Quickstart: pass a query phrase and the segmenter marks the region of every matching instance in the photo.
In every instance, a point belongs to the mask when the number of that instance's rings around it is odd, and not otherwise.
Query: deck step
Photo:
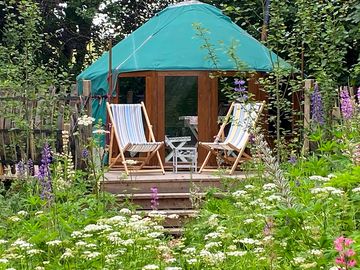
[[[188,192],[183,193],[157,193],[158,200],[158,204],[157,209],[160,210],[168,210],[173,209],[171,210],[186,209],[192,209],[193,207],[191,200],[192,196],[197,199],[202,198],[207,194],[205,193],[196,193],[195,195]],[[139,206],[138,210],[142,209],[147,210],[153,209],[151,207],[152,193],[137,193],[135,194],[117,194],[116,196],[118,200],[123,202],[127,200],[128,201],[138,206]],[[216,194],[214,195],[220,196],[220,194]]]
[[[114,194],[128,194],[145,193],[150,192],[152,188],[156,187],[159,193],[180,193],[189,192],[190,189],[195,186],[197,190],[203,192],[210,188],[218,188],[220,189],[222,185],[220,179],[157,179],[159,180],[153,179],[141,179],[139,180],[117,180],[105,181],[102,185],[102,189],[107,192]]]
[[[165,228],[165,234],[171,235],[177,237],[179,237],[183,234],[184,230],[185,229],[178,227],[180,228]]]
[[[169,228],[182,227],[186,222],[192,218],[196,217],[198,215],[199,211],[191,209],[174,209],[170,210],[164,210],[156,211],[163,215],[167,216],[166,217],[163,223],[163,227]],[[147,216],[154,214],[154,210],[139,210],[135,213]]]

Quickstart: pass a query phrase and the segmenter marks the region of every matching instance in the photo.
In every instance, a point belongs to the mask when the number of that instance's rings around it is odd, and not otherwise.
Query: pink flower
[[[347,262],[347,264],[348,266],[353,267],[356,265],[356,260],[353,259]]]
[[[345,265],[346,264],[345,259],[342,255],[341,257],[337,257],[335,260],[335,263],[339,265]]]
[[[341,236],[341,237],[337,238],[334,242],[335,249],[339,252],[339,257],[336,257],[335,262],[338,266],[344,266],[344,268],[345,269],[349,269],[355,266],[356,265],[356,261],[353,257],[357,253],[352,249],[350,247],[354,242],[352,239]],[[337,268],[340,270],[344,269],[342,267]]]
[[[344,245],[348,247],[349,246],[353,243],[355,242],[351,239],[347,238],[345,238],[344,241]]]
[[[356,254],[354,250],[350,249],[348,251],[347,249],[344,253],[345,256],[348,257],[354,256]]]

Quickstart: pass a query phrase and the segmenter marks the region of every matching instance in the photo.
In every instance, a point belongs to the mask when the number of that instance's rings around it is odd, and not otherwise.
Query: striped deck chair
[[[112,125],[111,132],[109,162],[109,167],[113,167],[120,158],[124,167],[126,174],[129,174],[128,165],[125,156],[125,152],[147,153],[146,158],[138,158],[142,161],[138,163],[141,170],[156,153],[161,168],[160,170],[163,174],[165,173],[158,149],[163,145],[163,142],[156,142],[154,136],[146,110],[144,103],[142,101],[141,104],[111,104],[107,103],[107,108]],[[114,158],[112,156],[113,147],[115,138],[120,153]],[[149,133],[149,140],[146,139],[143,121],[143,114]],[[153,172],[158,170],[150,170]]]
[[[254,127],[264,107],[264,102],[260,103],[249,103],[245,104],[237,103],[232,103],[221,127],[213,143],[205,142],[199,142],[199,145],[209,150],[209,151],[199,171],[200,174],[204,169],[212,153],[218,156],[222,153],[221,158],[226,162],[233,165],[229,174],[233,174],[241,158],[250,159],[250,156],[244,152],[245,149],[250,136],[249,129]],[[227,136],[225,139],[224,131],[226,126],[230,121],[231,125]],[[227,153],[238,153],[233,157]],[[232,111],[232,117],[230,116]]]

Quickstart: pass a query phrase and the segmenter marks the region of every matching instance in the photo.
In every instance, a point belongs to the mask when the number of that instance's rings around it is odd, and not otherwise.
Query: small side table
[[[173,165],[173,172],[177,173],[179,168],[184,168],[188,169],[193,172],[197,172],[197,148],[193,147],[183,147],[181,148],[176,148],[174,152]],[[180,159],[181,156],[181,160],[179,163],[178,159]]]

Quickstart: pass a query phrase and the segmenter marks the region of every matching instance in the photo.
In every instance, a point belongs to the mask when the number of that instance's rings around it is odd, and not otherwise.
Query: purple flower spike
[[[83,159],[87,159],[89,156],[89,151],[87,149],[83,149],[82,152],[82,157]]]
[[[294,156],[290,156],[289,160],[287,161],[291,164],[295,164],[297,161],[296,157]]]
[[[151,190],[151,207],[153,210],[157,210],[157,209],[159,205],[158,199],[159,201],[158,193],[158,189],[156,187],[152,187]]]
[[[352,117],[353,113],[353,107],[351,99],[348,92],[347,88],[345,88],[341,90],[340,95],[341,111],[344,118],[345,119],[349,119]]]
[[[21,161],[20,160],[17,164],[16,168],[18,173],[20,177],[23,177],[24,176],[26,171],[25,166],[25,164]]]
[[[236,78],[234,80],[234,84],[237,86],[241,86],[245,85],[245,81],[241,79],[240,80]]]
[[[324,118],[323,105],[322,98],[321,94],[319,90],[318,84],[315,84],[314,89],[314,91],[311,96],[311,103],[312,115],[312,119],[314,122],[319,124],[322,125],[324,124]]]
[[[33,159],[29,159],[27,163],[28,175],[30,176],[34,176],[34,164],[32,160]]]
[[[41,198],[49,203],[51,202],[53,197],[52,194],[52,182],[50,169],[50,165],[52,161],[52,157],[51,150],[48,144],[46,143],[42,151],[42,155],[41,164],[39,168],[39,170],[38,177],[41,188]]]

